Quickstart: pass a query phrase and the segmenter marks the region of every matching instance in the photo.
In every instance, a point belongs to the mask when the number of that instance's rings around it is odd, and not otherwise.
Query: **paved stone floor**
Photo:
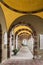
[[[31,59],[33,60],[25,59],[18,59],[20,60],[16,59],[8,59],[8,60],[0,64],[1,65],[43,65],[43,60],[33,59],[35,60]]]
[[[32,59],[33,57],[33,55],[27,46],[23,46],[25,47],[22,47],[15,57],[16,58],[27,59]]]
[[[16,56],[11,57],[10,59],[6,60],[0,64],[1,65],[43,65],[43,60],[35,59],[33,59],[33,55],[32,54],[28,48],[29,47],[22,47],[19,52],[18,52]]]

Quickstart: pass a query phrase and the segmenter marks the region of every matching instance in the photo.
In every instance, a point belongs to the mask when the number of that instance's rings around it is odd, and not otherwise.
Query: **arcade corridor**
[[[19,1],[11,0],[0,0],[0,64],[3,65],[43,65],[43,1],[41,0],[35,0],[37,1],[31,0],[33,1],[29,0],[17,0]]]

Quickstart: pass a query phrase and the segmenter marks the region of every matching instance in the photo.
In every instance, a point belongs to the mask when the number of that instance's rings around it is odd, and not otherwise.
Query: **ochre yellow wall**
[[[15,12],[13,11],[4,6],[1,2],[0,4],[3,10],[5,17],[6,21],[7,29],[8,30],[13,21],[17,18],[23,15],[26,15],[21,13]],[[32,14],[34,15],[41,16],[39,17],[43,18],[43,12],[38,13]]]

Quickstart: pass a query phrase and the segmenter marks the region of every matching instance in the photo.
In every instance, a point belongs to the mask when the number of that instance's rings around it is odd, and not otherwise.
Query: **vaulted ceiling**
[[[31,28],[27,27],[29,26],[20,25],[19,26],[14,28],[14,30],[15,34],[18,30],[22,29],[26,29],[31,31],[32,32]]]
[[[18,1],[15,1],[15,0],[2,0],[2,3],[0,3],[0,4],[4,13],[5,19],[6,20],[7,31],[12,23],[16,18],[20,17],[20,16],[25,15],[25,14],[22,13],[19,13],[19,12],[34,12],[34,11],[42,10],[43,9],[43,0],[18,0]],[[34,14],[32,13],[32,15],[37,15],[37,16],[40,16],[41,18],[43,18],[43,11],[42,12],[34,13]],[[19,29],[22,29],[23,27]],[[13,10],[15,10],[14,12]],[[16,30],[18,30],[18,28]],[[20,11],[18,12],[18,11]],[[5,4],[5,5],[4,4]],[[7,5],[7,6],[6,6]],[[17,11],[16,11],[17,10]]]
[[[30,12],[37,11],[43,9],[43,0],[3,0],[4,3],[12,9],[15,10],[22,12]]]

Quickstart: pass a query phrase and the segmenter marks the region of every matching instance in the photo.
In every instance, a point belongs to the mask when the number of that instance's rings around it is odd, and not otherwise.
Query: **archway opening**
[[[18,33],[22,30],[25,30],[29,32],[27,33],[31,32],[29,33],[33,36],[34,40],[33,52],[33,56],[37,55],[37,50],[36,52],[37,46],[37,42],[36,35],[37,37],[36,32],[33,27],[33,25],[32,27],[29,23],[27,24],[28,23],[19,22],[15,25],[11,26],[11,27],[8,32],[8,43],[7,45],[8,49],[8,59],[10,56],[10,51],[9,53],[10,49],[10,40],[9,40],[11,37],[10,38],[10,33],[12,33],[15,31],[12,30],[16,30],[15,32],[15,33],[14,34],[16,35],[14,35],[12,34],[12,39],[13,41],[13,37],[15,36],[15,40],[16,38]],[[24,28],[22,29],[22,28],[17,30],[15,29],[17,28],[17,24],[19,28],[20,25],[25,26],[29,28],[31,29]],[[14,42],[16,43],[18,42]],[[33,32],[32,33],[32,31],[33,31]],[[16,45],[17,44],[15,44],[15,45]]]

